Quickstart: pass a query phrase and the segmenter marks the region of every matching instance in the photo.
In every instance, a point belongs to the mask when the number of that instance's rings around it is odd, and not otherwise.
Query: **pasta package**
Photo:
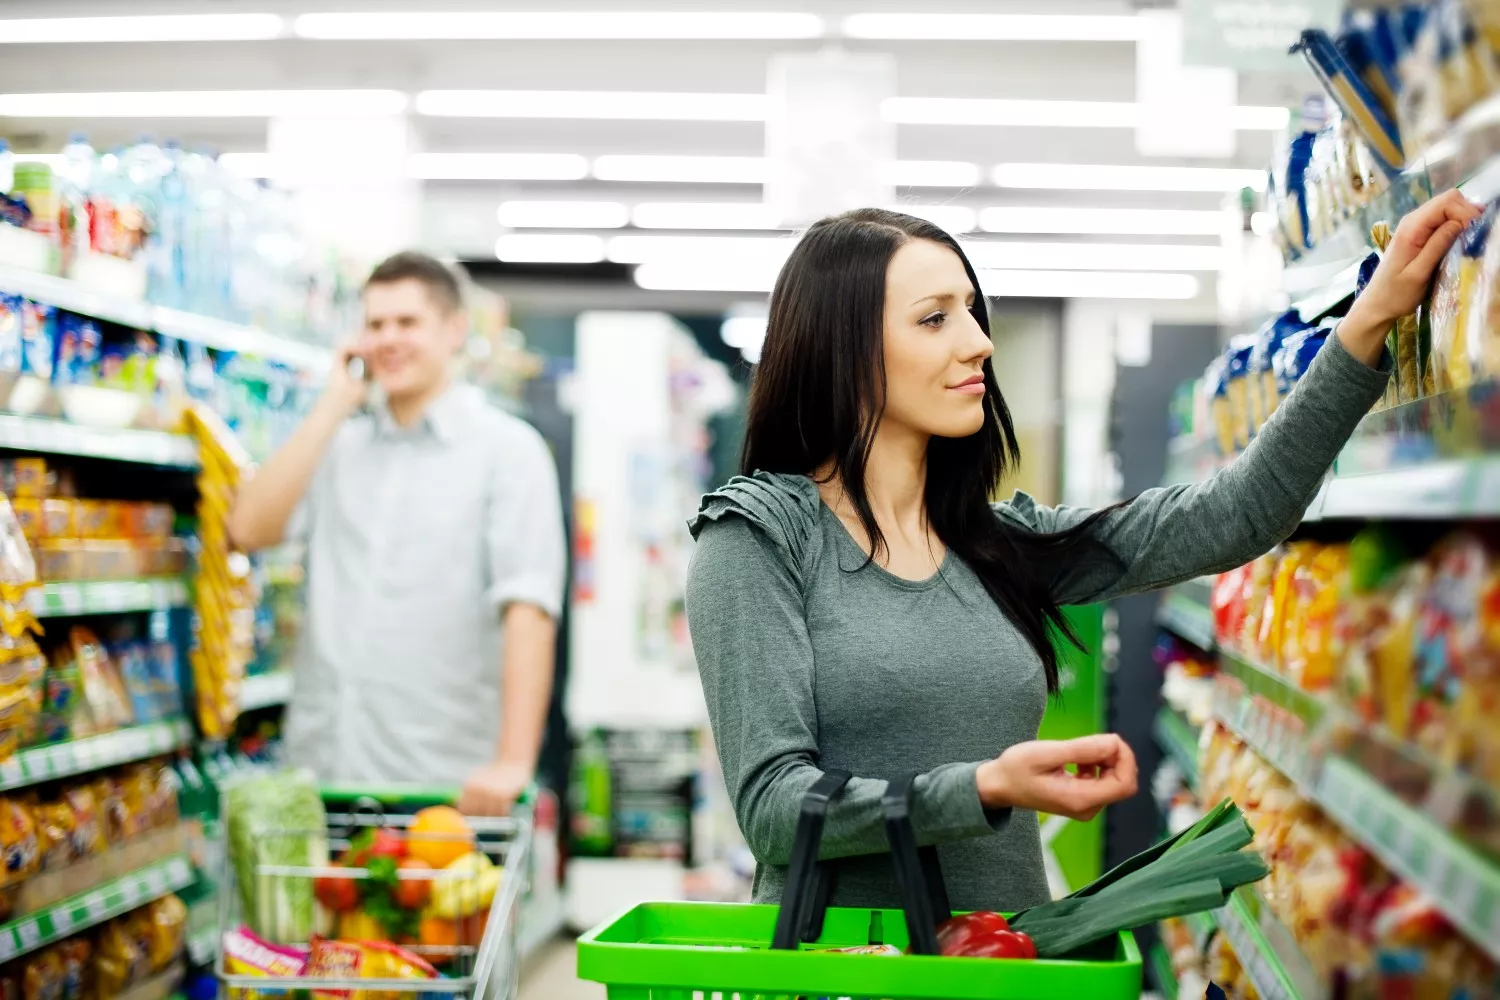
[[[1484,253],[1489,233],[1494,221],[1496,205],[1490,204],[1482,215],[1467,227],[1440,264],[1434,283],[1430,304],[1431,371],[1435,391],[1440,392],[1466,388],[1473,382],[1473,370],[1468,343],[1472,330],[1470,317],[1475,305],[1476,293],[1480,287]],[[1488,310],[1487,301],[1482,314]]]
[[[1402,136],[1378,100],[1340,52],[1327,32],[1321,29],[1307,29],[1293,49],[1301,52],[1326,91],[1358,131],[1382,171],[1389,176],[1395,176],[1405,167],[1407,160],[1402,143]]]

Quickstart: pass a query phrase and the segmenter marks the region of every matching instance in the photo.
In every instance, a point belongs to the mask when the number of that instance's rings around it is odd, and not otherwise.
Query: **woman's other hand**
[[[1125,741],[1115,734],[1102,734],[1064,741],[1032,741],[1014,745],[994,760],[982,763],[977,774],[981,803],[988,809],[1017,807],[1087,822],[1106,806],[1130,797],[1137,791],[1137,764],[1133,753]]]
[[[1372,367],[1378,362],[1390,327],[1400,318],[1414,312],[1425,297],[1439,263],[1466,226],[1484,211],[1454,189],[1432,199],[1407,214],[1397,227],[1370,282],[1338,327],[1338,336],[1345,349]]]

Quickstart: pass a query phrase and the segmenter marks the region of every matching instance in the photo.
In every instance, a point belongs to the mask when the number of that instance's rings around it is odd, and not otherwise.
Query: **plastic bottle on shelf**
[[[7,140],[0,138],[0,194],[9,195],[14,188],[15,174],[15,153],[11,150]]]
[[[157,184],[157,222],[154,233],[150,236],[149,273],[149,295],[152,301],[173,308],[183,308],[186,304],[186,280],[184,270],[184,246],[187,217],[190,207],[181,145],[169,139],[162,150]]]
[[[57,176],[59,211],[59,234],[65,270],[71,266],[72,261],[90,251],[92,226],[91,217],[92,206],[91,197],[95,177],[96,153],[83,133],[73,132],[63,150]]]
[[[160,221],[161,180],[165,170],[166,158],[152,136],[144,135],[121,156],[120,198],[117,202],[121,222],[120,231],[122,247],[117,248],[117,255],[130,259],[145,255],[148,269],[152,269],[151,256],[161,245],[155,238]]]

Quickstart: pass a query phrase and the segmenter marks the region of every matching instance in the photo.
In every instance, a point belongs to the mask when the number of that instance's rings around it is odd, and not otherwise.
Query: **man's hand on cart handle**
[[[989,809],[1018,807],[1081,821],[1090,820],[1107,805],[1129,798],[1137,792],[1137,765],[1133,752],[1123,739],[1114,734],[1102,734],[1064,741],[1029,741],[1012,746],[994,760],[981,764],[976,775],[982,804]]]
[[[533,777],[533,766],[496,759],[482,767],[469,776],[463,785],[457,806],[461,814],[473,816],[506,816],[526,790]]]

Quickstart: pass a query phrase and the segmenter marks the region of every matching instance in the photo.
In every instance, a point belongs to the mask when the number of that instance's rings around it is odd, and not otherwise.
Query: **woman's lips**
[[[982,375],[976,375],[955,386],[950,387],[953,391],[968,395],[979,396],[985,394],[985,387]]]

